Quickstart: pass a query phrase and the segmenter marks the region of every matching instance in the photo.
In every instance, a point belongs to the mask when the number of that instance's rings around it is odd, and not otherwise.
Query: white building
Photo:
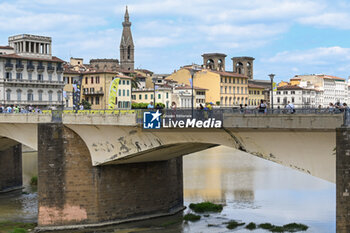
[[[51,37],[38,36],[25,34],[15,36],[9,37],[9,46],[0,46],[0,103],[5,106],[12,105],[26,106],[31,105],[43,108],[51,106],[59,106],[63,105],[62,98],[64,83],[62,79],[63,67],[63,60],[51,55]]]
[[[337,102],[343,103],[348,101],[348,85],[345,79],[339,77],[321,74],[319,75],[300,75],[294,76],[301,80],[300,81],[299,86],[305,88],[309,88],[311,87],[319,91],[320,96],[319,97],[319,104],[323,107],[327,107],[331,103],[335,104]]]
[[[191,102],[192,98],[192,90],[191,86],[187,85],[179,85],[181,86],[174,87],[173,90],[173,94],[172,98],[178,108],[191,108],[192,106]],[[199,107],[201,103],[202,104],[204,108],[205,105],[206,89],[197,87],[194,87],[194,103],[195,101],[194,107]]]
[[[288,85],[286,86],[278,87],[276,92],[274,92],[273,99],[274,104],[274,108],[279,108],[283,109],[288,103],[289,102],[293,104],[295,108],[316,108],[321,104],[320,101],[320,97],[322,94],[322,92],[315,89],[303,88],[299,86],[295,85]]]

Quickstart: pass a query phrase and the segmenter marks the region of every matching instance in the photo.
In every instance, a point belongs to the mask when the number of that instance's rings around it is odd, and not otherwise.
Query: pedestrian
[[[154,106],[152,101],[148,104],[147,109],[154,109]]]
[[[80,103],[79,108],[79,110],[84,110],[84,107],[82,103]]]
[[[267,107],[266,103],[264,103],[264,100],[261,100],[259,106],[256,108],[258,108],[258,112],[261,113],[265,113],[265,111]]]

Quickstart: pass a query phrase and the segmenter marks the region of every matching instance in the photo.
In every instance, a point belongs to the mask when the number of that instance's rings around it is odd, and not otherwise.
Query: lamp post
[[[193,64],[190,70],[191,76],[191,81],[192,91],[191,100],[192,104],[191,102],[192,114],[192,118],[193,120],[194,112],[194,76],[195,72],[200,71],[200,68],[197,66]]]
[[[156,85],[155,85],[157,80],[158,79],[154,77],[153,79],[152,77],[152,81],[154,85],[154,94],[153,99],[154,109],[156,106],[156,90],[155,92],[156,88],[155,89]]]
[[[273,109],[273,79],[274,81],[275,74],[269,74],[268,76],[270,77],[271,83],[271,109]]]

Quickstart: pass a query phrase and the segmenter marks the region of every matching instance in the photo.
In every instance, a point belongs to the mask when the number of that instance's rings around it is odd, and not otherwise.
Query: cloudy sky
[[[83,57],[87,63],[90,58],[119,58],[119,46],[125,5],[129,6],[130,17],[135,45],[135,67],[149,69],[157,73],[170,73],[184,64],[202,63],[201,54],[211,52],[227,53],[226,70],[232,70],[231,56],[252,56],[256,58],[254,65],[254,79],[268,79],[268,73],[275,73],[278,80],[286,80],[297,74],[323,73],[347,78],[350,74],[350,1],[324,0],[206,0],[141,0],[137,1],[111,0],[12,0],[10,1],[0,1],[0,44],[6,45],[8,36],[25,33],[49,36],[53,37],[53,54],[68,61],[70,57]]]

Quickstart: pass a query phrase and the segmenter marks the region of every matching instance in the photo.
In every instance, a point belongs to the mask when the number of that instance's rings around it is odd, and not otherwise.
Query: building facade
[[[171,106],[172,100],[172,88],[170,87],[160,87],[155,90],[153,88],[137,89],[133,89],[132,98],[132,102],[135,103],[147,103],[154,102],[154,95],[155,97],[155,102],[158,103],[163,103],[165,106],[165,108],[169,108]]]
[[[265,92],[265,87],[253,84],[248,84],[249,97],[248,100],[248,106],[258,106],[261,102],[261,100],[265,100],[265,95],[264,90]]]
[[[9,37],[9,46],[2,46],[0,57],[0,101],[2,105],[15,105],[25,107],[30,105],[40,107],[38,108],[59,107],[63,106],[63,89],[64,85],[63,78],[63,60],[51,55],[51,37],[38,36],[36,35],[23,34]]]

